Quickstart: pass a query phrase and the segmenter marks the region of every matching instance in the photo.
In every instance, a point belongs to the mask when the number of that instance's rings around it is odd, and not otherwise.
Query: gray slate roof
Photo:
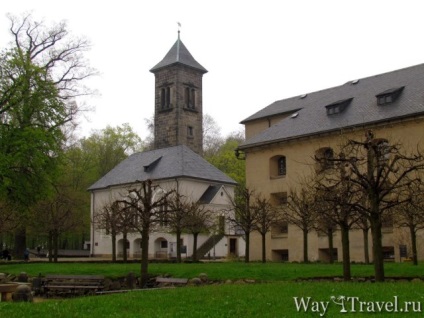
[[[184,145],[137,153],[130,156],[119,164],[87,189],[90,191],[120,185],[130,184],[138,181],[171,179],[183,177],[208,181],[223,184],[227,184],[236,185],[236,182],[190,149]]]
[[[206,73],[207,71],[202,65],[195,60],[178,36],[178,39],[163,59],[163,60],[154,66],[150,71],[154,73],[159,70],[165,67],[175,64],[182,64],[198,70],[202,72],[202,73]]]
[[[275,115],[290,112],[299,114],[294,118],[289,116],[276,124],[249,139],[238,148],[241,149],[307,136],[319,133],[333,131],[344,128],[370,124],[403,118],[416,116],[424,114],[424,63],[416,66],[378,75],[349,82],[343,85],[307,94],[307,97],[299,96],[277,101],[242,121],[243,123]],[[384,105],[378,105],[376,96],[389,90],[405,86],[396,102]],[[335,115],[327,115],[326,106],[349,98],[353,98],[351,102],[343,112]]]
[[[210,185],[198,201],[199,203],[204,204],[210,204],[213,199],[222,187],[224,185]]]

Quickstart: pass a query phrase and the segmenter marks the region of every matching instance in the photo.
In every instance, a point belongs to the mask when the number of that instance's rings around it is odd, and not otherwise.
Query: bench
[[[6,301],[11,299],[11,294],[16,291],[16,290],[19,285],[20,284],[14,283],[8,283],[4,284],[0,284],[0,292],[1,296],[0,300],[1,302]]]
[[[188,283],[188,279],[186,278],[175,278],[161,277],[157,277],[156,279],[156,283],[161,285],[170,286],[181,285],[185,285]]]
[[[100,291],[104,290],[104,282],[105,278],[101,275],[46,275],[42,282],[42,293],[48,296],[50,294],[74,294],[78,295],[87,294],[93,294]]]

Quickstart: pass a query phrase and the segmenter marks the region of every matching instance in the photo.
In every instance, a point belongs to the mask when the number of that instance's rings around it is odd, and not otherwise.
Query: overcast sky
[[[86,36],[92,43],[92,49],[87,56],[101,75],[88,83],[91,88],[98,90],[100,95],[87,101],[96,108],[89,116],[91,120],[82,122],[81,135],[88,135],[92,130],[129,123],[143,139],[147,134],[144,119],[153,116],[154,100],[154,75],[148,71],[162,59],[177,39],[177,22],[181,23],[181,39],[196,60],[209,71],[203,78],[203,101],[204,113],[210,114],[220,126],[223,135],[241,128],[240,121],[277,100],[344,84],[348,81],[424,63],[424,2],[420,0],[358,0],[352,1],[334,0],[248,1],[226,0],[202,1],[198,0],[102,1],[77,0],[61,2],[50,0],[14,0],[2,2],[0,9],[0,48],[11,40],[8,33],[9,22],[6,13],[17,15],[31,11],[36,19],[44,19],[47,23],[66,20],[72,34]]]

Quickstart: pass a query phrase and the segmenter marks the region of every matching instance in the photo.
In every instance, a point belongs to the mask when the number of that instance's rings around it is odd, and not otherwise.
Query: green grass
[[[272,281],[291,280],[302,277],[342,276],[342,266],[340,263],[334,264],[307,264],[285,263],[258,263],[224,262],[222,263],[185,263],[181,264],[165,263],[155,263],[149,264],[149,272],[154,275],[169,274],[175,277],[188,278],[192,278],[201,273],[207,273],[210,279],[214,280],[237,279],[249,278],[264,281]],[[21,272],[25,272],[31,276],[50,274],[93,274],[104,275],[108,277],[115,277],[124,276],[130,272],[134,272],[138,276],[140,271],[140,264],[136,263],[119,264],[109,263],[92,263],[88,262],[74,263],[60,263],[32,262],[28,263],[0,263],[0,272],[13,274],[17,275]],[[385,269],[386,277],[420,277],[424,275],[424,264],[414,266],[409,263],[385,263]],[[372,265],[361,265],[357,264],[352,266],[352,276],[356,277],[373,276],[374,270]]]
[[[424,282],[350,283],[306,282],[293,282],[292,280],[299,277],[336,276],[341,274],[342,265],[271,263],[267,264],[253,263],[206,263],[204,264],[150,264],[151,274],[170,274],[175,277],[194,277],[203,272],[208,274],[210,279],[217,280],[249,278],[264,282],[260,284],[217,284],[198,287],[187,287],[170,289],[134,291],[129,293],[46,301],[39,303],[0,303],[0,317],[7,317],[183,317],[320,317],[320,313],[309,310],[297,312],[294,297],[311,297],[312,301],[330,302],[325,317],[339,317],[341,308],[331,301],[330,296],[359,297],[361,301],[394,301],[394,297],[398,296],[399,308],[403,309],[404,301],[419,302],[424,312]],[[34,263],[24,264],[9,264],[0,266],[0,272],[19,274],[22,270],[31,275],[42,273],[102,274],[112,277],[123,276],[130,271],[138,273],[140,264],[62,263],[58,264]],[[423,264],[416,267],[409,264],[394,264],[386,264],[386,276],[421,276],[424,271]],[[353,265],[352,270],[354,276],[371,276],[373,272],[372,265]],[[343,317],[368,317],[376,315],[378,308],[374,307],[374,312],[362,312],[356,307],[357,312],[344,314]],[[400,317],[421,316],[410,309],[409,313],[402,312],[380,313],[381,317],[391,316]]]

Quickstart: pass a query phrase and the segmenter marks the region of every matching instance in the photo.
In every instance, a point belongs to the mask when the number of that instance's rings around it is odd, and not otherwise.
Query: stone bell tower
[[[163,148],[180,145],[186,145],[199,155],[202,155],[203,140],[202,135],[202,119],[203,115],[202,102],[202,76],[208,71],[194,59],[183,43],[180,38],[180,31],[178,31],[178,39],[163,59],[150,70],[155,76],[155,99],[154,128],[154,145],[155,149]]]

